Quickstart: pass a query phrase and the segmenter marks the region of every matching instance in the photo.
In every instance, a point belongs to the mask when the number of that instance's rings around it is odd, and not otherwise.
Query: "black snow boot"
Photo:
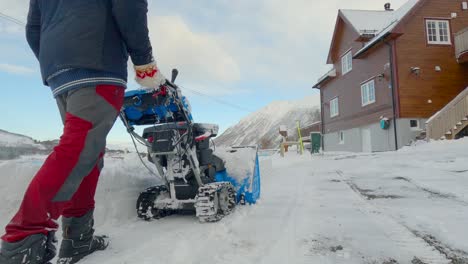
[[[50,231],[47,236],[43,234],[37,234],[29,236],[19,242],[11,243],[6,242],[2,240],[2,246],[0,252],[0,264],[51,264],[50,262],[56,255],[56,248],[54,244],[57,242],[55,235],[55,232]]]
[[[77,262],[96,251],[106,249],[109,243],[106,236],[94,236],[94,231],[93,227],[94,223],[93,216],[93,209],[85,215],[79,218],[70,218],[62,217],[63,238],[59,252],[58,264],[72,264]]]

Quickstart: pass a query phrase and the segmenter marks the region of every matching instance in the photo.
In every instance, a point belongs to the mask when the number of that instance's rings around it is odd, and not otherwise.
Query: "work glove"
[[[157,89],[162,85],[166,84],[166,79],[164,75],[162,75],[155,62],[152,62],[152,63],[144,65],[138,66],[134,66],[136,76],[135,77],[136,82],[140,85],[146,90],[151,90]]]

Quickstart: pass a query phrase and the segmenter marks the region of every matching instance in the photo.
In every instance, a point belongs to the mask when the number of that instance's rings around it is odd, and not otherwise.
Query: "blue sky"
[[[178,82],[183,87],[193,89],[239,106],[246,110],[236,109],[217,102],[208,97],[197,95],[187,90],[183,91],[191,100],[195,121],[217,123],[224,129],[236,123],[243,117],[275,100],[287,100],[298,99],[316,94],[311,87],[327,68],[325,62],[338,8],[382,10],[386,1],[374,0],[330,0],[326,1],[300,0],[283,1],[275,0],[177,0],[173,1],[149,0],[150,5],[149,20],[152,42],[156,59],[161,69],[169,75],[172,68],[177,67],[180,71]],[[0,20],[0,89],[1,93],[0,114],[0,129],[28,135],[41,140],[59,138],[62,128],[55,101],[47,87],[42,86],[38,63],[26,43],[23,29],[7,21]],[[0,11],[25,22],[28,4],[28,0],[0,1]],[[109,141],[121,142],[129,139],[119,121],[109,136]],[[392,2],[394,8],[398,8],[405,0],[397,0]],[[129,82],[129,89],[138,88],[134,82]]]

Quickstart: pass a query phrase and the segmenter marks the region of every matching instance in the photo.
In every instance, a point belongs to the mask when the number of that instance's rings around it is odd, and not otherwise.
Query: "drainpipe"
[[[389,47],[390,68],[391,74],[390,83],[392,95],[392,99],[393,117],[394,115],[393,122],[394,132],[395,148],[396,152],[398,150],[398,146],[397,123],[396,105],[395,92],[395,78],[394,65],[395,61],[394,60],[394,56],[393,45],[387,42],[384,43]]]
[[[324,105],[322,89],[320,89],[320,99],[321,105],[320,103],[321,111],[321,138],[322,150],[323,152],[325,148],[324,143],[324,137],[325,133],[324,126],[324,109],[323,105]]]

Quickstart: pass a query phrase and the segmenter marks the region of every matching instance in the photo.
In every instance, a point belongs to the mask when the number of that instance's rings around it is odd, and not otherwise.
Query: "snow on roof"
[[[373,32],[379,32],[388,25],[391,20],[393,16],[394,11],[383,11],[361,10],[340,10],[344,16],[352,25],[359,33],[368,31]]]
[[[394,29],[400,20],[406,16],[420,0],[410,0],[398,9],[394,11],[379,11],[351,10],[341,10],[342,13],[359,33],[365,33],[363,32],[373,31],[377,35],[369,42],[360,50],[354,55],[357,56],[365,51],[371,46]]]
[[[337,77],[336,76],[336,70],[337,69],[333,68],[331,69],[324,75],[318,79],[317,84],[314,85],[313,88],[319,88],[318,86],[324,81],[329,78]]]
[[[340,10],[345,17],[352,25],[358,32],[369,31],[376,31],[378,34],[384,30],[395,22],[401,20],[420,0],[410,0],[398,9],[394,11],[386,11],[364,10]]]

